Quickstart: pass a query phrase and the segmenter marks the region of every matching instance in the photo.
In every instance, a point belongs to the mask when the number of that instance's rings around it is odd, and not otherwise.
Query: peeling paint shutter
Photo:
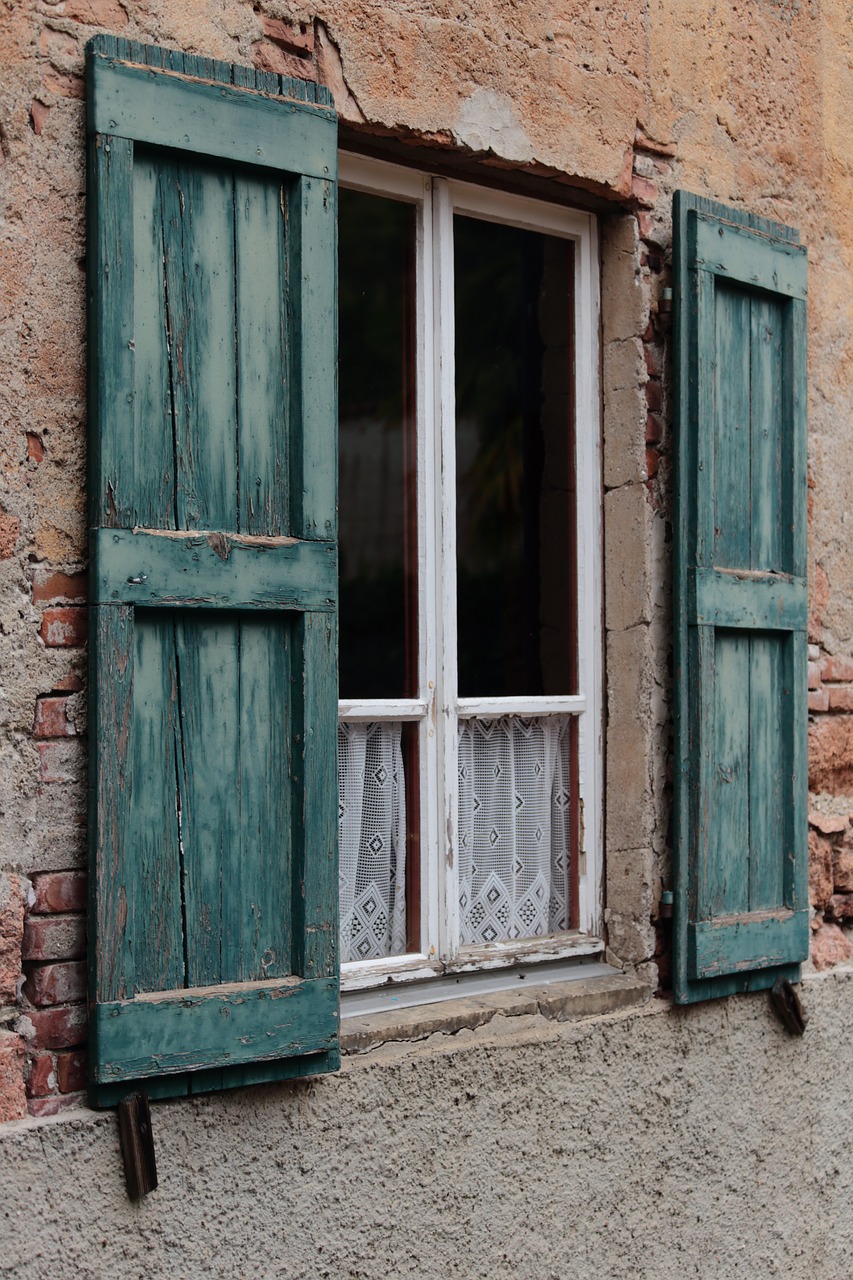
[[[133,1085],[163,1096],[333,1069],[338,1065],[336,659],[335,117],[325,88],[101,35],[88,48],[91,521],[91,1092],[94,1103],[110,1106]]]
[[[796,980],[799,962],[808,955],[806,696],[806,278],[806,254],[795,231],[679,191],[674,206],[677,441],[675,627],[676,705],[676,844],[675,998],[682,1003],[769,986],[780,976]]]

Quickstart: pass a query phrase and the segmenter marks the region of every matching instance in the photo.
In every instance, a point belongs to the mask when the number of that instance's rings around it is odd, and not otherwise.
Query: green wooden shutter
[[[675,860],[675,992],[680,1003],[769,986],[780,976],[796,980],[799,962],[808,955],[806,695],[806,252],[791,229],[679,191],[674,205],[677,455],[675,573],[676,769]]]
[[[335,1069],[338,1064],[336,660],[336,122],[327,89],[101,35],[88,46],[91,524],[91,839],[90,980],[91,1096],[105,1106],[141,1082],[154,1097]]]

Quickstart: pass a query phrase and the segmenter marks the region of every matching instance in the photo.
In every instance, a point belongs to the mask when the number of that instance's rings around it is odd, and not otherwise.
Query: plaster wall
[[[853,1176],[844,1116],[853,1085],[853,968],[807,979],[802,992],[811,1019],[804,1039],[791,1038],[771,1012],[767,998],[739,998],[679,1012],[656,1000],[636,1011],[573,1023],[547,1022],[540,1017],[494,1018],[487,1028],[394,1045],[346,1060],[341,1075],[302,1085],[266,1087],[153,1107],[160,1188],[135,1206],[125,1196],[114,1114],[71,1113],[53,1120],[16,1122],[0,1129],[2,1272],[23,1280],[71,1276],[89,1280],[206,1277],[502,1277],[514,1280],[631,1280],[683,1276],[843,1280],[849,1273]]]

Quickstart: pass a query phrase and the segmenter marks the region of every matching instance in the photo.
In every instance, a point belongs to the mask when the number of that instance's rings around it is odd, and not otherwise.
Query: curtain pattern
[[[405,894],[406,824],[404,772],[400,722],[340,723],[338,729],[339,783],[340,921],[341,962],[357,961],[404,953],[406,946]]]
[[[569,869],[570,851],[569,717],[509,718],[494,720],[464,720],[459,724],[459,894],[462,944],[483,943],[539,936],[567,929],[570,924]]]

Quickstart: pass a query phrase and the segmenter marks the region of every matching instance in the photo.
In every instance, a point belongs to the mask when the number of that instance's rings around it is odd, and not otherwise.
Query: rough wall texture
[[[510,1280],[613,1280],[683,1276],[844,1280],[849,1274],[853,1172],[838,1104],[853,1088],[853,971],[846,969],[803,984],[810,1024],[803,1040],[791,1038],[776,1020],[766,999],[739,998],[684,1012],[654,1001],[643,1012],[573,1024],[521,1018],[495,1019],[488,1029],[387,1048],[347,1062],[342,1075],[307,1086],[267,1088],[154,1107],[160,1188],[136,1207],[125,1198],[114,1114],[74,1113],[48,1121],[23,1121],[0,1130],[0,1167],[4,1169],[0,1232],[6,1222],[2,1266],[22,1280],[62,1275],[97,1280],[142,1277],[361,1277],[505,1277]]]
[[[853,111],[853,14],[848,0],[651,0],[629,5],[503,0],[318,0],[310,6],[278,0],[0,0],[0,289],[0,671],[0,1119],[53,1113],[81,1101],[86,1016],[81,1000],[85,894],[85,437],[83,45],[97,29],[330,83],[349,136],[365,146],[415,146],[438,164],[464,163],[474,173],[598,201],[602,214],[602,352],[607,734],[606,895],[610,960],[666,982],[667,936],[655,923],[660,891],[669,881],[669,328],[660,298],[668,282],[671,192],[677,185],[798,226],[810,250],[811,664],[812,891],[818,968],[849,958],[848,818],[853,810],[853,577],[849,440],[853,419],[853,165],[848,137]],[[751,1133],[745,1099],[761,1096],[765,1124],[778,1126],[779,1161],[767,1184],[790,1177],[781,1159],[782,1131],[806,1135],[801,1113],[780,1095],[778,1115],[768,1099],[784,1086],[789,1043],[756,1024],[749,1002],[721,1011],[639,1020],[636,1036],[666,1038],[668,1060],[649,1039],[636,1053],[677,1064],[705,1036],[703,1068],[720,1088],[753,1062],[762,1086],[729,1092],[741,1126]],[[761,1197],[765,1169],[756,1153],[746,1173],[712,1099],[682,1085],[679,1134],[698,1146],[686,1205],[699,1191],[706,1166],[718,1175],[719,1249],[735,1249],[722,1230],[724,1205],[744,1222],[746,1190]],[[658,1091],[632,1116],[631,1140],[648,1125],[648,1179],[634,1183],[626,1221],[645,1222],[658,1197],[682,1185],[650,1134],[668,1129],[671,1101]],[[352,1083],[383,1077],[357,1073],[311,1090],[321,1118],[313,1120],[300,1093],[271,1125],[276,1136],[293,1123],[341,1136],[331,1099],[352,1098],[349,1114],[398,1087]],[[389,1184],[419,1143],[434,1153],[455,1127],[449,1102],[431,1098],[429,1111],[382,1112],[402,1147],[389,1153]],[[66,1151],[87,1160],[93,1187],[112,1158],[111,1121],[73,1120],[67,1131],[51,1128],[43,1173],[53,1179]],[[439,1192],[427,1197],[451,1267],[458,1257],[456,1225],[467,1218],[483,1229],[473,1190],[482,1171],[473,1142],[464,1158],[429,1156],[435,1164],[458,1164],[452,1228],[438,1220]],[[847,1096],[839,1082],[819,1093],[817,1063],[801,1053],[804,1108],[829,1142],[816,1163],[838,1148],[821,1109]],[[235,1133],[245,1099],[164,1110],[191,1134],[220,1125]],[[321,1137],[319,1145],[338,1172],[338,1247],[361,1258],[367,1248],[345,1224],[352,1180],[340,1148]],[[642,1255],[615,1209],[605,1176],[595,1223],[635,1260]],[[499,1254],[519,1260],[513,1239],[527,1240],[523,1177],[516,1177]],[[795,1257],[793,1236],[771,1205],[761,1229],[766,1257]],[[602,1076],[581,1073],[580,1093],[553,1096],[554,1110],[601,1104]],[[815,1221],[831,1224],[835,1191],[850,1167],[839,1160],[836,1173],[826,1163]],[[622,1087],[636,1097],[619,1023],[595,1051],[623,1063]],[[441,1054],[414,1079],[412,1098],[446,1087],[430,1073],[463,1071]],[[376,1257],[389,1258],[395,1228],[390,1213],[370,1235]],[[208,1166],[186,1135],[171,1139],[184,1171]],[[180,1235],[175,1225],[153,1236],[165,1269]],[[300,1147],[305,1185],[316,1191],[319,1157]],[[814,987],[825,1007],[850,998],[846,984]],[[218,1192],[209,1200],[197,1174],[199,1221],[213,1221]],[[479,1059],[473,1049],[464,1068],[487,1079],[494,1051]],[[521,1169],[539,1139],[535,1123],[515,1156]],[[274,1167],[271,1138],[249,1125]],[[577,1231],[572,1252],[585,1260],[589,1239]],[[413,1217],[403,1255],[418,1257]],[[22,1130],[16,1151],[35,1150],[32,1131]],[[271,1195],[259,1192],[267,1222],[275,1217]],[[557,1040],[548,1050],[549,1072],[564,1052]],[[618,1148],[618,1112],[612,1111],[610,1141]],[[732,1053],[728,1022],[737,1023],[738,1054]],[[351,1274],[374,1274],[366,1261]]]

